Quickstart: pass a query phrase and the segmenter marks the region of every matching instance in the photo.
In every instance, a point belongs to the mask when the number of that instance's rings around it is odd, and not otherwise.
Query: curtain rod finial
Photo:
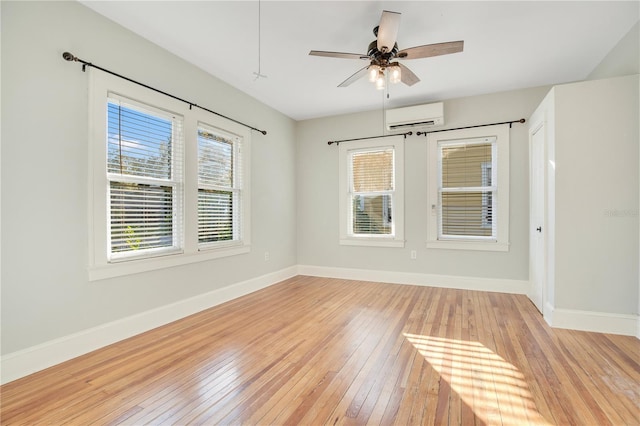
[[[72,54],[69,52],[64,52],[62,55],[63,58],[68,61],[77,61],[77,57],[76,57]]]

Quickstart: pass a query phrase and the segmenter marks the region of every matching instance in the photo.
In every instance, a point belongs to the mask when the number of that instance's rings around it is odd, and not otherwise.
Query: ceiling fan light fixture
[[[380,67],[377,65],[370,65],[368,69],[369,81],[373,83],[374,81],[375,83],[378,78],[378,76],[380,71]]]
[[[376,80],[375,81],[375,86],[377,90],[384,90],[385,88],[385,75],[383,70],[381,70],[378,72],[378,76]]]
[[[400,66],[396,63],[394,64],[388,68],[389,72],[389,81],[394,84],[401,82],[401,70]]]

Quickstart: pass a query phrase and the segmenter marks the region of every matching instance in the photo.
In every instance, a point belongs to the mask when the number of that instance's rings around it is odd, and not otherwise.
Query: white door
[[[546,275],[545,248],[545,184],[545,127],[544,122],[530,130],[530,230],[530,261],[529,266],[531,287],[529,297],[541,313],[543,313],[545,280]]]

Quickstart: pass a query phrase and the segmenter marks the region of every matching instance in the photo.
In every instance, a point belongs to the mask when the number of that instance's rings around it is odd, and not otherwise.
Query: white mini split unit
[[[400,108],[390,110],[386,111],[386,126],[388,131],[404,131],[413,128],[419,128],[444,125],[443,102],[438,103],[426,104]]]

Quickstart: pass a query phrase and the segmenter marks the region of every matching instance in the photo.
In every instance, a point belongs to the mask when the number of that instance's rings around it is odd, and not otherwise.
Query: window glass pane
[[[241,189],[238,184],[242,181],[239,175],[240,171],[235,169],[239,154],[236,146],[239,142],[234,139],[202,125],[198,130],[198,244],[203,245],[223,241],[240,240],[239,200]]]
[[[457,236],[493,236],[493,231],[492,227],[493,201],[492,191],[478,191],[474,192],[445,192],[441,193],[442,213],[441,219],[442,235]]]
[[[392,234],[392,200],[390,195],[375,195],[371,196],[361,195],[353,195],[352,202],[353,234]]]
[[[199,183],[231,188],[233,185],[233,141],[227,139],[203,129],[198,129],[198,155]]]
[[[115,100],[108,100],[108,172],[112,173],[164,179],[172,179],[172,136],[173,132],[171,120],[137,108],[126,106]]]
[[[233,240],[233,192],[227,192],[199,189],[198,194],[198,243],[204,243],[229,240]]]
[[[383,150],[364,152],[357,152],[353,153],[351,158],[352,176],[352,190],[355,192],[367,192],[390,191],[394,189],[394,181],[393,176],[394,172],[393,165],[393,148]]]
[[[112,252],[123,252],[173,246],[173,187],[141,184],[110,182],[110,202],[111,248]]]
[[[491,169],[488,170],[488,180],[487,175],[486,163],[491,164],[492,160],[492,143],[481,144],[458,145],[442,147],[442,188],[469,187],[478,187],[490,185]]]

